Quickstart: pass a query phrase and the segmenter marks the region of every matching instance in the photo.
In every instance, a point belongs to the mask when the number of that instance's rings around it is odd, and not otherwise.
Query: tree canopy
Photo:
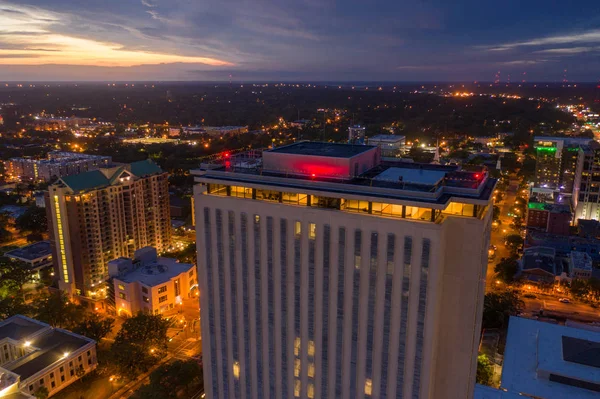
[[[510,283],[514,281],[514,277],[518,271],[518,261],[514,258],[502,258],[500,262],[493,268],[496,274],[496,277],[506,283]]]
[[[15,227],[22,232],[28,231],[34,233],[43,233],[48,230],[48,226],[46,212],[45,208],[40,208],[36,206],[31,206],[20,216],[16,219],[15,223]]]
[[[517,292],[512,290],[507,290],[503,292],[491,292],[486,294],[484,300],[483,320],[482,327],[485,328],[506,328],[508,325],[508,319],[512,316],[516,315],[524,305],[523,301],[519,297]]]
[[[146,371],[162,356],[166,353],[167,345],[168,341],[167,336],[168,322],[159,315],[151,315],[141,313],[126,320],[118,333],[112,346],[111,350],[115,363],[120,370],[122,374],[131,376]]]
[[[194,359],[185,361],[178,360],[174,362],[163,365],[150,374],[150,384],[145,385],[136,393],[135,398],[144,399],[153,398],[170,399],[174,399],[178,398],[178,393],[184,392],[185,397],[189,397],[196,391],[191,389],[195,383],[198,384],[202,382],[202,369]]]
[[[478,384],[484,385],[491,386],[493,381],[493,365],[485,354],[480,354],[477,359],[477,363],[476,382]]]

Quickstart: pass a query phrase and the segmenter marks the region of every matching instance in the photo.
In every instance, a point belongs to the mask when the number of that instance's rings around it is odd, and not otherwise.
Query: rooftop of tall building
[[[61,177],[57,184],[64,184],[75,192],[80,192],[107,187],[118,182],[118,181],[126,170],[127,177],[130,174],[135,177],[140,178],[155,174],[163,173],[163,171],[157,164],[150,160],[146,160],[118,166],[113,165],[75,175],[65,176]]]
[[[375,197],[400,199],[437,204],[447,204],[453,196],[468,199],[474,203],[487,204],[492,193],[496,180],[488,176],[487,167],[476,167],[471,170],[462,170],[458,165],[443,165],[411,163],[393,159],[382,159],[379,148],[375,146],[311,142],[300,142],[269,150],[254,150],[246,152],[232,153],[226,152],[218,155],[208,162],[202,164],[192,173],[204,183],[224,184],[228,181],[244,184],[256,184],[282,187],[280,191],[285,191],[284,187],[341,193],[362,194]]]

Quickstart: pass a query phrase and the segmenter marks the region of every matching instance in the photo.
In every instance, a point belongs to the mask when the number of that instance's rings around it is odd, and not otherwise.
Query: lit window
[[[309,363],[308,366],[308,377],[313,378],[314,378],[315,372],[315,367],[314,363]]]
[[[299,377],[300,375],[301,366],[301,362],[300,359],[295,359],[294,364],[294,375],[295,377]]]
[[[359,255],[355,255],[355,259],[354,266],[355,264],[355,269],[360,269],[361,263],[361,256]]]
[[[309,226],[309,238],[313,240],[316,238],[316,224],[314,223],[310,223]]]
[[[308,384],[307,391],[307,395],[309,399],[315,398],[314,397],[314,386],[311,382],[311,384]]]
[[[365,382],[365,386],[364,391],[365,395],[369,395],[369,397],[372,393],[372,380],[370,379],[366,379]]]
[[[294,352],[295,356],[299,356],[300,350],[301,342],[299,337],[296,337],[294,343]]]
[[[296,221],[295,224],[294,232],[296,236],[300,236],[301,234],[301,223],[300,221]]]
[[[238,361],[234,361],[233,366],[233,374],[236,379],[239,379],[240,370],[240,366]]]
[[[294,390],[294,396],[296,397],[300,397],[301,383],[300,381],[296,379],[295,381]]]
[[[125,290],[125,288],[124,284],[120,284],[119,282],[118,286],[119,290]]]
[[[308,355],[312,357],[314,357],[315,352],[315,348],[314,341],[309,341],[308,344]]]
[[[256,223],[260,222],[260,217],[259,215],[255,215],[255,221]]]

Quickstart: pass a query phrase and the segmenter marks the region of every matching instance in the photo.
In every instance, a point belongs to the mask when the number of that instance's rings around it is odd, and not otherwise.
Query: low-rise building
[[[384,157],[397,157],[401,155],[405,152],[405,136],[397,135],[381,134],[368,138],[368,144],[371,145],[378,146],[381,150],[381,155]]]
[[[547,203],[530,201],[528,205],[526,223],[527,228],[534,228],[539,229],[548,233],[560,235],[569,235],[570,231],[570,226],[572,218],[572,213],[569,205],[561,204],[551,204]]]
[[[525,249],[523,256],[519,262],[520,266],[519,275],[532,283],[551,283],[554,281],[556,274],[556,252],[553,248],[537,247],[534,247]]]
[[[529,397],[549,399],[570,398],[585,399],[598,398],[600,394],[600,333],[584,329],[579,329],[517,317],[510,318],[501,379],[501,390]]]
[[[116,309],[119,315],[128,316],[134,315],[139,312],[154,314],[159,314],[174,309],[177,305],[181,304],[183,299],[193,296],[197,291],[197,278],[195,265],[180,263],[175,259],[171,258],[158,257],[155,248],[146,247],[136,251],[133,259],[127,258],[118,258],[108,263],[109,273],[113,279]]]
[[[0,398],[22,399],[33,398],[35,393],[42,387],[47,387],[50,397],[96,368],[97,364],[96,349],[96,341],[63,329],[54,328],[47,324],[21,315],[17,315],[0,322],[0,380]]]
[[[6,252],[4,255],[10,259],[17,260],[27,263],[30,267],[32,271],[39,271],[44,268],[52,266],[52,246],[50,241],[40,241],[32,244]]]
[[[569,256],[569,276],[574,279],[588,279],[592,277],[592,268],[593,262],[591,257],[587,253],[583,252],[576,251],[572,251]]]

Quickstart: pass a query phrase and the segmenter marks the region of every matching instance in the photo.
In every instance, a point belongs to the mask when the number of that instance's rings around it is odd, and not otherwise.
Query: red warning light
[[[230,157],[230,153],[228,152],[227,152],[224,154],[225,158],[229,158]]]
[[[477,180],[480,176],[480,174],[475,174],[475,178],[477,178]]]
[[[311,177],[315,177],[317,176],[313,173],[312,175],[311,173]]]

